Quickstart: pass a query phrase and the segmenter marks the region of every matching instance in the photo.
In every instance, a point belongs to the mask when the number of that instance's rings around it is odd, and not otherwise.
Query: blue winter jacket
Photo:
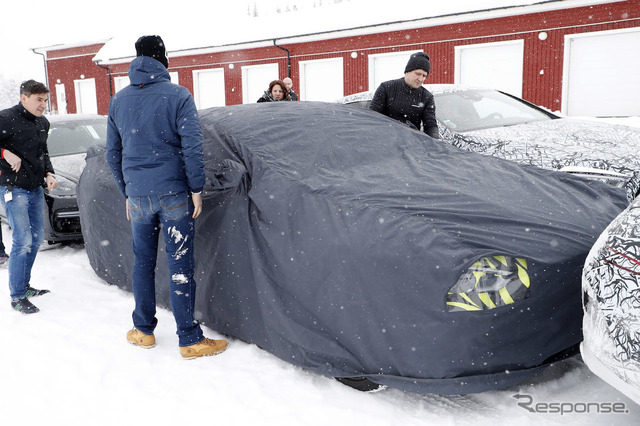
[[[168,71],[160,62],[150,57],[140,56],[132,61],[129,68],[130,85],[124,88],[112,97],[109,106],[107,141],[107,160],[121,193],[126,196],[164,195],[186,191],[199,192],[204,187],[205,179],[201,129],[197,110],[192,96],[186,88],[171,83]]]

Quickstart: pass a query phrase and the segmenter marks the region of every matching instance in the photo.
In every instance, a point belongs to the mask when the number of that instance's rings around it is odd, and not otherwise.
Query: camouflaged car
[[[626,126],[579,119],[561,116],[510,94],[489,88],[477,88],[455,85],[424,85],[435,97],[437,121],[441,138],[451,144],[462,149],[512,160],[520,163],[558,170],[600,180],[625,189],[629,202],[640,192],[640,157],[636,154],[640,143],[640,129]],[[373,92],[363,92],[342,98],[338,102],[368,108]]]

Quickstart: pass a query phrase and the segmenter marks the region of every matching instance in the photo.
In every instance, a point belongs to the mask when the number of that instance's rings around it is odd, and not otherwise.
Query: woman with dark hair
[[[268,91],[265,91],[263,96],[257,100],[258,103],[263,102],[290,101],[291,101],[288,89],[282,80],[273,80],[269,85]]]

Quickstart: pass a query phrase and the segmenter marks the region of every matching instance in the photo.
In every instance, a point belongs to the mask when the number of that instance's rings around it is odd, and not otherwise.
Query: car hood
[[[85,166],[85,161],[86,153],[78,153],[80,154],[65,155],[63,156],[51,157],[51,162],[54,168],[56,175],[64,177],[77,184],[80,176]]]
[[[637,148],[640,144],[640,130],[632,127],[568,118],[560,118],[554,120],[491,128],[461,133],[450,133],[445,129],[443,137],[450,140],[455,146],[463,149],[508,159],[519,163],[560,170],[565,167],[586,167],[613,171],[627,175],[629,180],[622,183],[630,200],[634,198],[640,187],[640,158],[637,154]]]
[[[463,137],[484,141],[487,151],[494,151],[497,156],[500,151],[520,161],[523,157],[531,158],[531,164],[547,168],[569,165],[579,165],[591,167],[610,168],[623,172],[632,172],[640,170],[640,159],[637,155],[637,150],[640,145],[640,129],[625,126],[568,118],[562,118],[553,120],[479,130],[459,133]]]

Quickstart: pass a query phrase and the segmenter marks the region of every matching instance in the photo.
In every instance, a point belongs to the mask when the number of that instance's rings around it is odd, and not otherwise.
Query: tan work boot
[[[147,335],[134,328],[127,332],[127,339],[131,344],[147,349],[152,348],[156,345],[155,336],[153,335]]]
[[[181,356],[185,359],[193,359],[199,357],[216,355],[226,350],[228,344],[226,340],[217,340],[206,338],[200,342],[193,345],[179,348]]]

